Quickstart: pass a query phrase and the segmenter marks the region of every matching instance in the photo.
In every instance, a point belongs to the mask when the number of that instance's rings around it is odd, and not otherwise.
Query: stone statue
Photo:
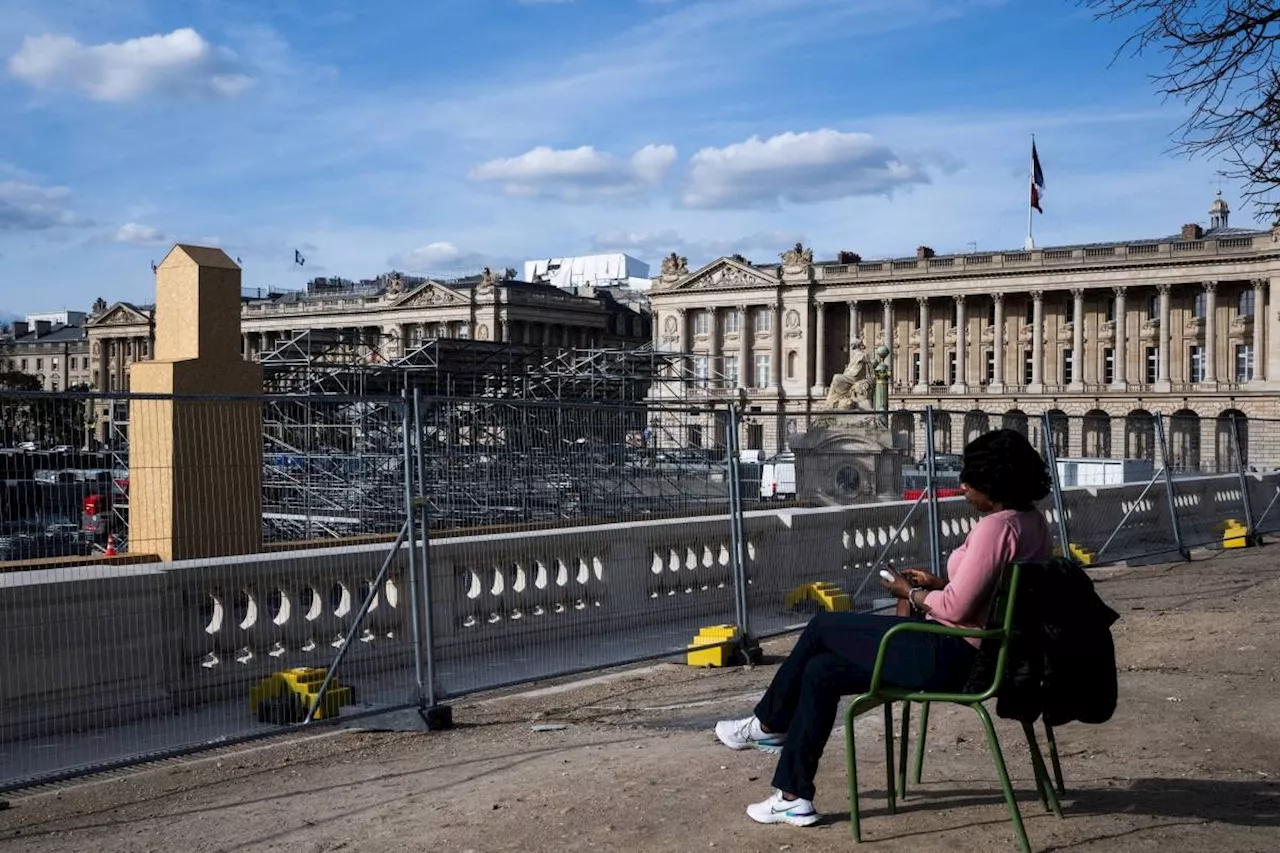
[[[687,257],[677,255],[677,253],[673,252],[662,260],[661,274],[665,277],[674,277],[688,274]]]
[[[848,364],[842,373],[836,374],[832,379],[826,400],[826,408],[840,410],[855,410],[871,404],[871,377],[864,345],[861,341],[856,341],[852,347]]]
[[[782,261],[785,266],[800,266],[811,265],[813,262],[813,253],[812,249],[807,249],[798,241],[793,248],[780,254]]]
[[[876,362],[873,369],[874,381],[874,409],[876,410],[881,427],[888,427],[888,395],[892,372],[890,362],[890,348],[882,344],[875,348]]]
[[[399,273],[395,273],[391,277],[386,289],[386,294],[392,296],[402,294],[404,289],[403,279]]]
[[[100,316],[106,312],[108,307],[107,303],[104,298],[99,297],[92,303],[91,316],[96,317]]]

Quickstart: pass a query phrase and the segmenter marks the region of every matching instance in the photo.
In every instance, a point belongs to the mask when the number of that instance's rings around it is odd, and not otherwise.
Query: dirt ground
[[[0,816],[0,852],[251,851],[474,851],[849,851],[850,844],[841,731],[833,737],[820,776],[817,806],[828,818],[814,829],[755,825],[743,807],[768,795],[774,758],[761,752],[734,753],[719,746],[709,728],[717,718],[747,714],[776,667],[769,663],[749,669],[697,670],[668,663],[609,674],[598,679],[473,700],[454,708],[459,727],[445,734],[413,731],[409,715],[376,721],[390,730],[337,732],[201,758],[16,798]],[[1097,570],[1100,593],[1123,617],[1115,628],[1122,698],[1114,720],[1103,726],[1070,725],[1058,732],[1068,790],[1062,821],[1045,812],[1032,793],[1029,759],[1018,727],[1001,723],[1001,739],[1034,849],[1045,851],[1280,851],[1280,690],[1276,678],[1280,639],[1280,547],[1272,546],[1169,566]],[[976,851],[1017,849],[978,721],[965,709],[936,708],[931,723],[924,782],[893,817],[884,812],[881,716],[872,713],[858,722],[865,838],[881,851]],[[565,723],[560,731],[534,732],[534,725]],[[786,652],[786,641],[767,647],[772,656]]]

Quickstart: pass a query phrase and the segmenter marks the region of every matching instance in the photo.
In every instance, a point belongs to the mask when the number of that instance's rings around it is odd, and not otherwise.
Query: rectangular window
[[[1070,349],[1063,349],[1061,357],[1061,384],[1069,384],[1073,378],[1074,350]]]
[[[703,447],[703,429],[702,425],[692,424],[687,426],[687,432],[688,446],[698,448]]]
[[[21,371],[25,373],[28,371],[28,359],[24,358],[21,361]]]
[[[37,372],[42,371],[43,369],[43,358],[35,358],[35,368]]]
[[[724,383],[726,387],[735,388],[739,386],[739,362],[737,356],[725,356],[723,359],[723,367]]]
[[[457,338],[465,340],[470,338],[470,326],[467,322],[458,323],[457,332]]]
[[[694,332],[698,335],[705,335],[709,334],[710,328],[711,310],[697,311],[694,317]]]
[[[695,383],[696,387],[704,389],[708,387],[709,381],[709,358],[706,356],[695,356],[693,360],[693,366]]]
[[[1201,291],[1194,294],[1192,304],[1192,316],[1197,319],[1203,319],[1206,314],[1206,293]]]
[[[1035,322],[1034,317],[1035,312],[1034,309],[1034,300],[1028,299],[1025,305],[1025,322],[1027,325],[1031,325]]]
[[[987,382],[993,382],[995,378],[996,355],[994,350],[985,350],[985,378]]]
[[[1157,382],[1159,364],[1159,348],[1155,347],[1146,347],[1146,360],[1145,381],[1149,384]]]
[[[771,329],[772,312],[768,310],[760,310],[755,312],[754,317],[754,327],[756,332],[769,332]]]
[[[51,359],[51,369],[56,371],[59,366],[59,360],[56,356]]]
[[[77,370],[77,366],[78,360],[76,356],[70,356],[69,359],[69,370]]]
[[[1147,319],[1152,320],[1159,319],[1160,314],[1159,301],[1159,297],[1158,293],[1153,293],[1148,297],[1147,310]]]
[[[1241,292],[1239,303],[1239,315],[1252,317],[1255,313],[1255,290],[1252,288],[1247,288]]]
[[[769,387],[771,380],[771,357],[765,353],[764,355],[756,355],[754,365],[754,387],[758,389],[763,389]]]
[[[918,385],[921,383],[921,354],[918,352],[913,352],[911,357],[912,359],[912,385]]]
[[[1188,381],[1197,383],[1205,380],[1205,371],[1204,350],[1202,346],[1198,345],[1191,345],[1188,350]]]
[[[1103,381],[1108,384],[1115,382],[1115,353],[1113,348],[1105,348],[1103,351]]]
[[[1252,344],[1240,344],[1235,346],[1235,374],[1237,382],[1252,381],[1254,373]]]
[[[957,372],[957,354],[954,352],[948,352],[948,385],[956,385],[958,381]]]
[[[1034,375],[1034,351],[1031,349],[1024,349],[1023,354],[1023,384],[1028,385],[1032,383]]]
[[[735,310],[727,312],[724,318],[724,330],[726,334],[735,334],[739,333],[741,326],[741,316],[739,312]]]

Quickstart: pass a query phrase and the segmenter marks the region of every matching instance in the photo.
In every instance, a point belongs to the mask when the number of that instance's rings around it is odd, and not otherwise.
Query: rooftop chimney
[[[34,325],[36,338],[40,338],[46,336],[50,333],[52,326],[50,321],[46,320],[36,320]]]
[[[1182,227],[1181,234],[1181,239],[1185,241],[1196,240],[1202,239],[1203,235],[1203,228],[1198,224],[1186,224]]]
[[[857,252],[842,250],[838,252],[837,263],[842,264],[857,264],[861,262],[861,257]]]
[[[25,321],[14,321],[12,324],[13,335],[15,339],[26,336],[29,332],[29,324]]]
[[[926,259],[933,258],[935,254],[934,250],[927,246],[919,246],[916,251],[916,255],[917,259]]]

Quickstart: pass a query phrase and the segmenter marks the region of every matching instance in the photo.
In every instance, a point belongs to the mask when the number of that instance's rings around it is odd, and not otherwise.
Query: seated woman
[[[772,782],[777,791],[768,800],[748,806],[747,815],[759,822],[810,826],[820,819],[812,803],[819,760],[833,728],[841,695],[861,694],[869,688],[873,666],[883,634],[904,618],[842,612],[822,612],[811,620],[749,719],[722,721],[715,727],[718,739],[732,749],[758,748],[782,752]],[[1052,536],[1046,520],[1035,504],[1049,494],[1051,482],[1044,460],[1021,433],[1000,429],[975,438],[965,449],[960,483],[967,501],[983,517],[948,559],[946,580],[913,568],[882,582],[893,596],[907,600],[925,619],[963,628],[985,628],[1003,567],[1010,562],[1047,560],[1052,553]],[[896,636],[887,649],[882,677],[886,683],[908,689],[951,691],[963,689],[973,664],[979,640],[909,632]]]

